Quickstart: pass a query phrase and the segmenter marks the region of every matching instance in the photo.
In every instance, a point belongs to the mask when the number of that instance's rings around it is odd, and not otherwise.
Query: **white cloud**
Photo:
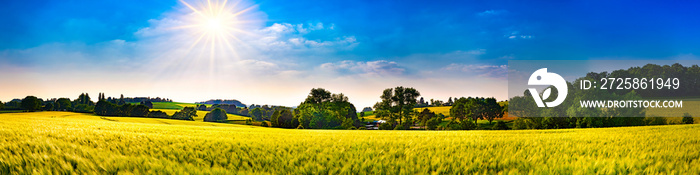
[[[509,32],[511,33],[507,35],[503,35],[509,39],[531,39],[534,37],[531,35],[524,35],[519,33],[521,32],[517,31],[512,31],[514,32]]]
[[[477,13],[477,16],[483,16],[481,17],[490,16],[494,16],[504,14],[508,12],[509,11],[503,10],[488,10],[481,12]]]
[[[397,76],[401,75],[405,73],[406,69],[398,65],[398,63],[391,61],[381,60],[362,62],[364,61],[356,61],[347,60],[334,63],[325,63],[319,66],[321,70],[341,75],[350,75],[373,76]]]
[[[506,65],[483,65],[465,64],[461,64],[453,63],[441,69],[448,71],[455,72],[459,72],[479,75],[479,76],[495,78],[506,79],[508,70]]]

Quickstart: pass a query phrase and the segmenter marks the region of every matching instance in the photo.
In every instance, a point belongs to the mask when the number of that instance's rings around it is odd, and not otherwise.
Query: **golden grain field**
[[[204,173],[223,174],[247,173],[260,174],[469,174],[477,173],[534,174],[606,174],[633,173],[700,174],[700,125],[683,125],[582,129],[495,131],[378,131],[356,130],[304,130],[265,128],[251,126],[162,119],[115,117],[102,117],[86,114],[64,112],[0,113],[0,174],[59,174],[68,173],[91,174],[133,173],[138,174],[200,174]]]

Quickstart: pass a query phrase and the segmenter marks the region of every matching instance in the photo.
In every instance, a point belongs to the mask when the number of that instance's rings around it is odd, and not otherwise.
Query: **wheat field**
[[[231,174],[235,173],[250,174],[461,174],[484,173],[522,174],[608,174],[633,173],[700,174],[700,125],[683,125],[582,129],[495,131],[377,131],[355,130],[303,130],[266,128],[253,126],[160,119],[117,117],[102,117],[86,114],[64,112],[0,113],[0,174],[63,174],[67,173],[96,174]]]

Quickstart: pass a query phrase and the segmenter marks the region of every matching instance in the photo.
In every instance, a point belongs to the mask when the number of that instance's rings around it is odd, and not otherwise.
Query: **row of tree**
[[[678,63],[671,65],[664,65],[650,64],[640,67],[632,67],[626,70],[622,69],[613,71],[609,73],[605,72],[596,73],[594,72],[589,73],[584,77],[585,79],[599,81],[603,78],[648,78],[646,79],[655,78],[669,79],[678,78],[679,80],[679,88],[677,89],[670,88],[659,89],[648,87],[645,89],[620,89],[614,88],[606,90],[611,93],[620,94],[626,94],[634,90],[640,97],[695,97],[700,96],[700,75],[700,67],[697,65],[686,67]]]
[[[149,107],[143,104],[135,105],[128,103],[122,105],[118,105],[111,102],[104,100],[100,100],[94,108],[94,114],[102,116],[111,116],[134,117],[139,117],[160,118],[169,119],[188,120],[193,121],[195,116],[197,116],[196,111],[193,107],[186,107],[180,111],[176,112],[171,116],[161,111],[150,111]]]
[[[598,73],[592,72],[576,80],[572,83],[567,82],[569,91],[565,102],[555,107],[545,108],[537,107],[532,96],[539,96],[543,94],[531,94],[526,90],[522,96],[517,96],[510,99],[510,114],[518,117],[513,126],[514,129],[541,129],[606,127],[651,125],[666,124],[666,119],[662,117],[646,117],[646,110],[642,108],[583,108],[578,101],[593,100],[640,100],[644,97],[667,97],[665,98],[696,96],[700,95],[698,80],[700,76],[700,68],[696,65],[685,67],[677,63],[670,66],[668,65],[661,66],[653,64],[648,64],[642,67],[635,67],[625,70],[617,70],[610,73],[604,72]],[[581,80],[598,81],[602,78],[626,78],[626,77],[649,78],[677,78],[681,80],[679,89],[675,90],[671,89],[639,89],[635,90],[629,89],[622,90],[593,88],[586,90],[580,90]],[[550,97],[543,101],[551,101],[558,97],[557,88],[549,87],[552,91]],[[689,114],[684,117],[684,121],[692,121]]]
[[[82,93],[76,100],[72,101],[67,98],[62,98],[46,100],[41,99],[34,96],[28,96],[22,99],[14,99],[11,101],[4,104],[0,103],[1,109],[10,110],[21,110],[33,112],[34,111],[67,111],[82,112],[87,113],[92,112],[93,108],[94,102],[90,101],[90,97],[85,93]]]
[[[244,106],[240,108],[231,104],[218,104],[208,107],[204,105],[198,105],[196,109],[211,111],[203,120],[214,122],[222,122],[227,121],[226,113],[250,116],[252,120],[247,120],[246,123],[252,123],[252,121],[261,121],[261,125],[268,126],[268,120],[270,126],[284,128],[332,129],[351,129],[359,127],[363,125],[358,119],[355,106],[347,100],[349,98],[342,94],[333,94],[329,91],[322,88],[313,88],[303,103],[294,109],[289,107],[251,104],[249,108]]]

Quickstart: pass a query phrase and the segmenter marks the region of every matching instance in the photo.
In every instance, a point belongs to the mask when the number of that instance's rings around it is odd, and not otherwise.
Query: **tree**
[[[348,129],[355,129],[355,127],[353,125],[353,121],[352,119],[346,118],[345,121],[343,121],[341,125],[343,127],[341,128]]]
[[[144,117],[148,116],[149,112],[150,112],[149,110],[150,108],[144,105],[135,105],[132,109],[130,113],[130,116],[135,117]]]
[[[196,111],[194,107],[186,107],[181,110],[182,111],[175,112],[173,116],[171,117],[174,119],[187,120],[194,121],[194,117],[196,117],[197,116]]]
[[[205,115],[204,120],[206,122],[226,122],[228,119],[226,111],[220,108],[215,108],[210,112]]]
[[[420,122],[423,126],[427,126],[429,120],[430,120],[437,117],[435,113],[430,111],[428,108],[424,108],[424,110],[418,114],[417,118],[418,122]]]
[[[305,101],[306,103],[319,104],[326,102],[331,100],[331,95],[330,91],[326,90],[322,88],[312,88],[311,92],[310,93],[307,97]]]
[[[426,129],[430,130],[434,130],[438,128],[437,127],[441,122],[442,121],[438,118],[437,117],[429,119],[426,123]]]
[[[506,124],[504,121],[497,121],[497,123],[491,128],[494,130],[506,130],[510,129]]]
[[[124,101],[124,97],[122,93],[120,96],[119,102],[118,100],[117,105],[123,105],[127,103]]]
[[[473,114],[473,100],[465,98],[458,98],[454,103],[450,109],[450,115],[453,119],[458,119],[461,121],[469,117]]]
[[[53,102],[49,102],[48,104],[47,102],[45,106],[44,104],[43,110],[46,111],[50,111],[54,109],[54,105],[53,105],[54,103]]]
[[[260,126],[265,127],[269,127],[269,124],[267,122],[263,121],[263,123],[262,121]]]
[[[4,107],[4,104],[0,101],[0,109],[1,111]]]
[[[207,109],[206,105],[202,104],[197,106],[197,110],[204,111],[208,110]]]
[[[34,96],[26,96],[21,102],[21,108],[25,110],[33,112],[34,111],[40,110],[41,108],[42,101],[36,97]]]
[[[692,116],[688,113],[684,113],[682,120],[682,123],[685,124],[694,124],[694,120]]]
[[[488,120],[490,125],[495,118],[500,118],[504,115],[502,107],[498,104],[498,103],[495,98],[486,98],[484,102],[484,118]]]
[[[263,112],[261,108],[256,108],[250,111],[250,116],[251,116],[253,120],[257,121],[261,121],[264,119],[262,118]]]
[[[380,97],[382,101],[381,101],[374,105],[375,111],[384,111],[389,113],[386,116],[393,120],[398,119],[399,124],[401,124],[403,119],[410,119],[413,108],[417,102],[416,98],[421,95],[416,89],[412,88],[405,88],[400,86],[398,87],[385,89]]]
[[[277,110],[276,110],[271,117],[271,126],[274,127],[278,127],[280,126],[279,119],[281,111]]]
[[[145,101],[143,101],[139,104],[147,106],[150,110],[151,109],[153,108],[153,103],[149,100]]]
[[[153,111],[149,112],[148,117],[151,118],[169,118],[170,116],[166,113],[162,111],[158,110],[159,111]]]
[[[114,104],[105,100],[101,100],[103,101],[98,101],[94,109],[94,113],[97,115],[104,116],[118,116],[118,109],[117,105]]]
[[[80,104],[89,105],[94,105],[94,102],[92,102],[89,96],[89,94],[85,93],[81,93],[78,98],[75,102],[76,102],[76,106]]]
[[[94,106],[86,104],[79,104],[74,107],[73,108],[73,112],[88,113],[93,113],[94,111]]]
[[[341,93],[339,94],[332,94],[327,90],[320,88],[313,88],[308,96],[306,100],[299,105],[295,111],[299,125],[303,128],[324,129],[343,129],[342,123],[344,122],[348,123],[347,119],[351,120],[352,125],[359,124],[355,106],[351,103],[348,102],[348,97]]]

